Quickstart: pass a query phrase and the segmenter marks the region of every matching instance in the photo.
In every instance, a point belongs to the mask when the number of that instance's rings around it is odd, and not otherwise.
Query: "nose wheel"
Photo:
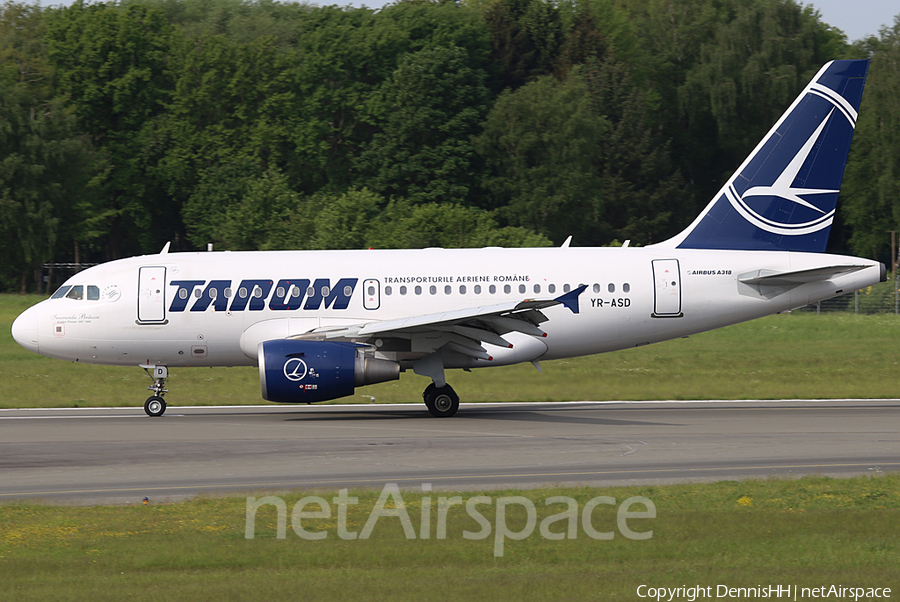
[[[144,408],[145,413],[149,416],[154,417],[162,416],[165,412],[167,405],[163,398],[166,392],[165,383],[167,379],[167,367],[155,365],[140,365],[154,382],[146,388],[154,393],[145,401]]]
[[[163,398],[164,397],[154,395],[148,398],[145,402],[144,407],[145,413],[149,416],[155,417],[162,416],[166,409],[167,405]]]

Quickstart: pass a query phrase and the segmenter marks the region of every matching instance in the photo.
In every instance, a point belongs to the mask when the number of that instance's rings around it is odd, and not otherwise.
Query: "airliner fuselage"
[[[623,349],[692,334],[799,307],[876,283],[881,279],[881,264],[856,258],[809,253],[681,250],[663,253],[651,248],[578,248],[309,252],[243,252],[175,253],[122,259],[85,270],[67,282],[57,295],[28,310],[17,323],[17,340],[43,355],[87,363],[115,365],[159,364],[171,367],[257,365],[257,344],[272,338],[286,338],[325,329],[455,311],[531,299],[551,299],[586,284],[578,299],[578,314],[561,305],[541,310],[548,319],[538,326],[547,336],[521,334],[510,351],[486,342],[492,361],[461,355],[447,367],[475,367],[578,356]],[[436,335],[418,337],[387,342],[385,335],[369,337],[378,357],[400,362],[403,368],[435,349]],[[858,266],[850,273],[790,286],[756,286],[742,282],[758,272],[787,273],[834,265]]]

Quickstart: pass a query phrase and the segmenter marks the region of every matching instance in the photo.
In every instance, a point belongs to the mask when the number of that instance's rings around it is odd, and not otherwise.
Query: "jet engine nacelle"
[[[355,387],[398,379],[400,370],[399,363],[372,357],[370,347],[346,342],[286,340],[265,341],[257,346],[262,397],[268,401],[294,403],[320,402],[352,395]]]

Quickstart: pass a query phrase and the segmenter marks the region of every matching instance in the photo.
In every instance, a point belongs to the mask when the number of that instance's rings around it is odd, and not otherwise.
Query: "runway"
[[[423,405],[171,407],[162,418],[150,418],[139,408],[0,410],[0,502],[23,498],[82,503],[137,503],[146,496],[154,501],[176,500],[199,494],[274,492],[301,487],[336,492],[340,488],[379,488],[389,482],[412,488],[427,483],[440,490],[469,490],[561,484],[617,485],[818,474],[840,476],[900,470],[900,400],[791,401],[719,402],[608,402],[463,404],[456,418],[433,419]]]

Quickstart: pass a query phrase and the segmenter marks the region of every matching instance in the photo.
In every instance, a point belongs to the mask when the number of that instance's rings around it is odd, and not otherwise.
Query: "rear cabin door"
[[[682,317],[681,288],[679,263],[677,259],[657,259],[652,261],[653,275],[655,285],[654,292],[654,308],[653,317]]]
[[[165,286],[166,268],[159,266],[139,267],[138,310],[138,323],[159,323],[165,321]]]

